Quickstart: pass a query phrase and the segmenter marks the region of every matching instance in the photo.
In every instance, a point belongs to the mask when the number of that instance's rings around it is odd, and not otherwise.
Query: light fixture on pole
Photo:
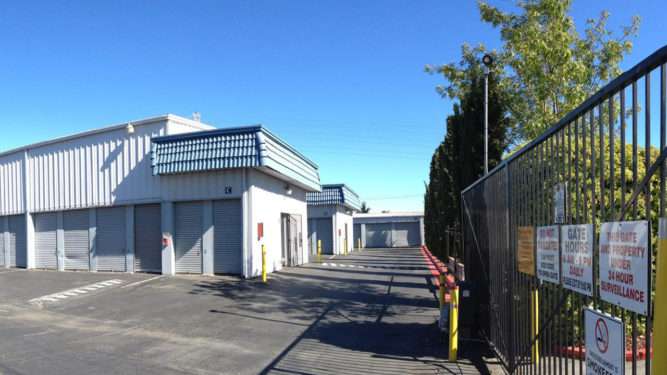
[[[485,65],[484,70],[484,130],[485,134],[484,143],[484,173],[488,174],[489,170],[488,165],[488,79],[490,68],[493,63],[493,58],[490,54],[485,54],[482,59],[483,64]]]

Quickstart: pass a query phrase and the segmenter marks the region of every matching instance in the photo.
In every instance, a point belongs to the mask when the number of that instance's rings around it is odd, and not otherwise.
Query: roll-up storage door
[[[242,217],[241,200],[221,200],[214,202],[214,243],[215,248],[214,257],[214,273],[242,274]]]
[[[317,234],[317,240],[321,240],[322,246],[322,254],[333,254],[333,224],[331,218],[316,218],[315,222]]]
[[[201,202],[188,202],[186,203],[174,203],[175,219],[175,232],[174,241],[176,268],[177,273],[202,273],[202,259],[203,207]]]
[[[4,237],[5,233],[4,222],[4,217],[0,217],[0,266],[4,267],[5,265],[5,242]]]
[[[66,270],[89,270],[89,228],[90,222],[88,210],[78,210],[76,211],[67,211],[63,213],[64,245],[65,263],[64,265]]]
[[[10,267],[21,267],[25,268],[27,259],[26,254],[26,240],[25,215],[16,215],[14,216],[9,216],[9,233],[10,239],[9,243],[10,261]]]
[[[419,246],[421,242],[420,239],[420,227],[419,222],[398,222],[394,224],[392,236],[393,244],[394,247],[410,247]]]
[[[97,208],[96,216],[97,222],[96,226],[95,249],[96,262],[98,271],[111,271],[122,272],[126,271],[126,221],[125,219],[126,211],[125,207]]]
[[[151,205],[141,205],[135,206],[135,272],[161,272],[162,266],[162,261],[161,256],[162,248],[161,241],[162,237],[161,226],[161,208],[160,204],[155,204]]]
[[[373,224],[366,224],[366,247],[373,248],[386,248],[392,246],[392,241],[391,237],[392,233],[392,225],[389,223],[375,223]]]
[[[35,245],[36,267],[43,269],[57,269],[58,264],[57,259],[57,213],[43,213],[34,215],[35,237]]]

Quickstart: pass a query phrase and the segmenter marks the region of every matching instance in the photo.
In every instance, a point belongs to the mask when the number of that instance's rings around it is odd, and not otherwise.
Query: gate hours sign
[[[586,362],[586,375],[623,375],[625,372],[625,337],[624,326],[621,320],[617,318],[610,317],[590,308],[585,308],[585,334]]]
[[[536,248],[537,258],[537,275],[539,279],[559,284],[560,282],[560,270],[559,247],[559,230],[558,226],[545,226],[537,228]]]
[[[566,225],[561,227],[561,254],[562,276],[562,283],[563,287],[588,296],[593,296],[593,239],[594,233],[592,224],[585,224],[581,225]]]
[[[600,295],[603,300],[646,316],[648,309],[648,277],[649,245],[649,227],[647,221],[633,221],[631,222],[615,222],[603,223],[601,227],[599,244],[600,258],[599,263]]]

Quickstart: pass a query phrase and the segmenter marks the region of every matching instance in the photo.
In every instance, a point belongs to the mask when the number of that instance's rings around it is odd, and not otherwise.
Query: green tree
[[[370,207],[368,207],[366,201],[362,202],[360,210],[361,213],[366,213],[370,212]]]
[[[493,72],[498,77],[500,86],[503,90],[512,122],[516,127],[511,134],[513,142],[522,142],[536,137],[581,103],[611,79],[620,74],[619,65],[624,56],[632,51],[631,38],[637,34],[640,20],[638,16],[633,17],[630,25],[622,28],[618,36],[608,29],[609,13],[605,11],[596,19],[588,19],[582,36],[578,33],[573,18],[568,15],[572,0],[523,0],[517,2],[518,13],[506,12],[484,2],[478,2],[481,20],[499,29],[503,46],[496,54],[496,62]],[[466,87],[464,68],[455,63],[439,66],[427,66],[427,71],[441,73],[447,81],[446,85],[437,88],[440,93],[451,98],[461,98],[461,89]],[[464,44],[463,49],[464,60],[476,58],[487,52],[483,44],[473,48]]]
[[[452,254],[452,237],[447,231],[460,228],[460,191],[484,174],[484,71],[480,61],[472,58],[462,60],[461,91],[461,100],[453,106],[453,114],[447,118],[447,132],[444,140],[435,151],[432,158],[428,184],[425,195],[425,233],[427,245],[438,256],[445,257]],[[501,161],[502,155],[507,146],[507,132],[509,121],[505,110],[503,93],[495,76],[490,76],[489,81],[489,165],[491,169]]]

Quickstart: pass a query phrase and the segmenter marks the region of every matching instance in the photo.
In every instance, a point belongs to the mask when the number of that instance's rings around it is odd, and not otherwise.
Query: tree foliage
[[[484,174],[484,73],[480,61],[476,59],[469,59],[461,62],[463,67],[461,78],[461,99],[459,103],[454,104],[453,113],[447,119],[447,132],[444,140],[435,151],[431,163],[429,178],[425,196],[425,231],[427,246],[439,256],[453,255],[447,251],[453,247],[447,241],[451,231],[460,228],[460,191]],[[491,169],[500,162],[507,144],[505,135],[509,124],[503,100],[502,92],[499,88],[497,80],[492,75],[489,79],[489,165]]]
[[[577,31],[574,20],[568,14],[572,0],[525,0],[516,2],[519,12],[506,12],[485,2],[478,2],[481,20],[499,29],[503,47],[494,54],[496,62],[492,74],[498,77],[514,128],[510,135],[515,142],[521,142],[536,137],[581,103],[611,79],[620,74],[620,62],[632,49],[631,39],[638,33],[639,17],[633,17],[629,26],[623,27],[618,35],[608,29],[609,13],[605,11],[596,19],[587,19],[583,36]],[[454,63],[440,66],[427,66],[427,71],[442,74],[448,83],[437,88],[439,94],[453,98],[461,98],[462,88],[466,87],[464,66]],[[473,48],[464,44],[462,51],[464,60],[476,59],[487,51],[483,44]]]
[[[366,213],[370,212],[370,207],[368,207],[366,202],[364,200],[361,205],[360,212],[362,213]]]

